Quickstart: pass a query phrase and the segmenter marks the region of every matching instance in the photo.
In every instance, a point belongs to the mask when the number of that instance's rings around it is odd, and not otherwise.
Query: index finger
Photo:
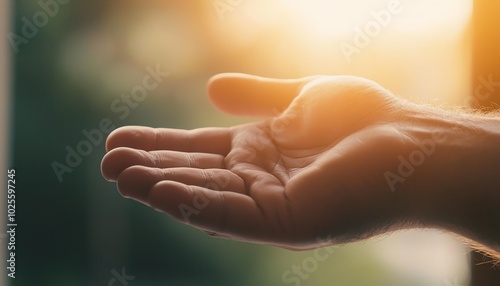
[[[138,126],[126,126],[117,129],[110,133],[106,141],[106,150],[108,151],[120,147],[126,147],[148,151],[159,150],[169,150],[183,152],[193,152],[218,154],[226,156],[229,152],[231,145],[231,131],[227,128],[202,128],[191,130],[187,130],[164,128],[154,128]]]

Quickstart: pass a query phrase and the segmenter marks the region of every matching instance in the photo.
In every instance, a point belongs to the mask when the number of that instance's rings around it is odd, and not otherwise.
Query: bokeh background
[[[66,155],[88,140],[84,133],[98,129],[102,119],[109,119],[113,126],[138,125],[189,129],[208,126],[229,126],[256,119],[230,117],[219,112],[210,105],[205,93],[205,83],[213,75],[223,72],[241,72],[281,78],[290,78],[319,74],[351,74],[374,79],[398,95],[417,101],[445,106],[457,106],[465,103],[470,90],[470,34],[471,0],[361,0],[357,1],[299,0],[161,0],[13,1],[3,0],[5,19],[10,19],[2,61],[4,85],[1,107],[9,107],[10,113],[3,122],[10,122],[9,134],[2,142],[10,147],[4,156],[6,167],[16,169],[17,194],[16,279],[6,280],[5,285],[127,285],[123,283],[108,284],[122,269],[133,278],[128,285],[412,285],[467,285],[469,264],[468,250],[449,236],[430,231],[408,231],[376,238],[367,242],[336,248],[326,261],[318,261],[306,278],[294,283],[285,281],[282,276],[294,266],[311,263],[314,252],[294,252],[263,246],[213,239],[201,232],[178,223],[144,206],[122,198],[113,184],[106,182],[100,175],[100,161],[104,153],[104,139],[98,140],[81,160],[58,176],[53,164],[66,164]],[[157,68],[170,74],[141,101],[126,105],[121,98],[142,83],[148,67]],[[393,13],[387,23],[374,28],[375,14],[397,4],[399,13]],[[57,3],[57,11],[49,16],[40,3]],[[362,46],[354,44],[360,32],[369,35]],[[348,57],[341,50],[348,44],[358,49]],[[46,22],[39,11],[48,15]],[[31,31],[28,22],[36,26]],[[6,240],[2,235],[2,250]]]

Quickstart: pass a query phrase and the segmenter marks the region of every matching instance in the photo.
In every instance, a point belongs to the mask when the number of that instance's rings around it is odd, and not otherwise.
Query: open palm
[[[216,76],[209,84],[209,94],[214,103],[224,111],[239,115],[268,116],[262,122],[226,128],[207,128],[192,130],[158,129],[131,126],[118,129],[108,136],[107,144],[108,152],[102,162],[103,175],[109,180],[116,181],[122,195],[135,199],[216,236],[299,249],[315,248],[329,238],[328,243],[342,243],[370,236],[402,225],[407,207],[397,194],[392,193],[383,172],[398,165],[397,157],[415,147],[400,121],[393,123],[404,112],[406,103],[396,98],[375,83],[361,78],[342,76],[323,76],[292,80],[274,80],[236,74]]]

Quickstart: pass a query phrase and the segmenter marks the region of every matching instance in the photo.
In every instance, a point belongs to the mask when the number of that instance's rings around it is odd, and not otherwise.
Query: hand
[[[206,128],[193,130],[157,129],[145,127],[123,127],[109,135],[106,146],[108,151],[102,162],[102,171],[105,178],[116,182],[121,195],[134,199],[203,230],[211,235],[296,249],[310,249],[325,243],[343,243],[365,238],[394,229],[421,226],[440,226],[438,210],[447,194],[440,190],[459,188],[464,181],[443,179],[443,174],[435,171],[450,167],[448,160],[457,163],[461,157],[456,153],[466,149],[467,144],[459,145],[457,141],[468,143],[474,130],[458,124],[464,120],[460,115],[449,113],[449,120],[442,117],[442,111],[401,100],[374,82],[361,78],[346,76],[323,76],[292,80],[274,80],[236,74],[225,74],[213,78],[209,84],[209,95],[216,106],[231,114],[271,117],[261,122],[226,128]],[[434,133],[441,133],[441,137],[434,137]],[[459,203],[449,204],[458,207]]]

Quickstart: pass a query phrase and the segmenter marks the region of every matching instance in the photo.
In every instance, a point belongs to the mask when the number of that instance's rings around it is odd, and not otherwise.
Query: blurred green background
[[[104,135],[94,137],[95,143],[89,144],[85,133],[97,130],[102,119],[109,119],[114,127],[133,125],[192,129],[207,126],[229,126],[252,120],[224,115],[211,106],[205,94],[205,83],[213,75],[223,72],[242,72],[281,78],[305,76],[315,74],[353,74],[374,79],[402,96],[449,105],[460,104],[468,90],[469,63],[468,28],[471,1],[417,1],[401,1],[403,10],[351,59],[347,59],[339,47],[341,43],[352,42],[357,29],[374,20],[370,12],[385,9],[389,1],[372,0],[356,1],[354,5],[341,1],[223,0],[219,1],[153,0],[149,1],[119,0],[42,0],[38,1],[11,1],[12,26],[8,39],[12,49],[11,146],[9,168],[16,168],[17,193],[16,280],[9,279],[10,285],[245,285],[446,285],[445,280],[467,282],[467,250],[450,238],[436,234],[408,232],[355,245],[335,248],[327,260],[314,262],[314,252],[292,252],[275,248],[215,239],[119,195],[114,185],[105,181],[100,175],[100,161],[104,153]],[[143,82],[148,66],[170,74],[141,100],[127,104],[122,98]],[[283,278],[296,265],[310,270],[304,278],[290,281]],[[79,148],[87,154],[70,167],[66,161],[68,152]],[[113,280],[123,269],[131,278],[123,283]]]

